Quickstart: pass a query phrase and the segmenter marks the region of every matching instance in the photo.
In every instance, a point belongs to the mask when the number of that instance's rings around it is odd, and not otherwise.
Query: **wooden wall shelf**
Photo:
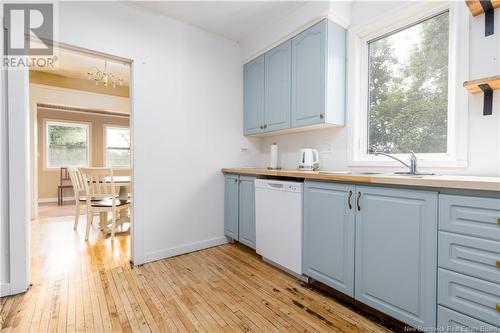
[[[485,36],[493,35],[494,31],[494,9],[500,7],[500,0],[465,0],[468,7],[473,16],[477,16],[485,13]]]
[[[490,89],[495,90],[500,89],[500,75],[496,75],[498,76],[494,76],[475,80],[467,81],[463,83],[463,86],[467,89],[472,93],[479,93],[483,91],[478,85],[487,84],[492,88]]]
[[[483,115],[491,115],[492,113],[493,90],[500,89],[500,75],[495,76],[464,82],[462,85],[472,93],[478,93],[483,92],[484,96]]]
[[[479,0],[467,0],[465,1],[470,11],[473,16],[477,16],[485,13],[485,12]],[[491,0],[491,5],[493,9],[500,7],[500,0]]]

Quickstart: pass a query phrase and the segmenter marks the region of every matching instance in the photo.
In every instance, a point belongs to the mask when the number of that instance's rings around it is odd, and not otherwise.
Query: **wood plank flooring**
[[[72,231],[72,217],[59,217],[37,220],[32,223],[32,287],[24,294],[0,299],[0,328],[2,332],[238,332],[392,332],[378,324],[342,305],[337,301],[318,292],[292,277],[261,261],[260,257],[241,245],[230,244],[147,264],[140,267],[131,267],[128,260],[129,238],[126,233],[118,235],[113,243],[100,234],[94,222],[89,243],[84,242],[84,215],[77,231]]]

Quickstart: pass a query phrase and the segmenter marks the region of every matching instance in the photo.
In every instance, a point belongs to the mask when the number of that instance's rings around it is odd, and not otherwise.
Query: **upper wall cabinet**
[[[259,57],[244,65],[244,134],[249,135],[259,133],[263,131],[264,117],[264,55]]]
[[[321,124],[344,125],[345,113],[345,53],[346,33],[344,29],[329,20],[323,20],[292,39],[292,109],[291,117],[292,127],[298,127]]]
[[[291,76],[291,42],[290,40],[265,53],[265,116],[264,131],[272,131],[290,128],[290,108]]]
[[[313,26],[248,63],[244,67],[244,103],[245,135],[257,135],[271,132],[278,133],[336,126],[343,126],[345,119],[345,59],[346,30],[325,18]],[[263,73],[259,72],[264,61]],[[264,91],[263,99],[260,94]]]

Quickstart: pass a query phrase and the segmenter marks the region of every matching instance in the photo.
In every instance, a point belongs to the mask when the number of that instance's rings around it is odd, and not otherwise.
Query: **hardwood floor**
[[[59,217],[37,220],[32,223],[32,286],[27,293],[0,299],[0,327],[3,332],[227,332],[392,332],[288,275],[261,261],[259,256],[240,245],[230,244],[147,264],[140,267],[131,267],[128,260],[129,238],[127,234],[118,234],[114,243],[100,235],[95,222],[88,243],[84,241],[84,215],[82,215],[78,231],[72,231],[72,217]]]

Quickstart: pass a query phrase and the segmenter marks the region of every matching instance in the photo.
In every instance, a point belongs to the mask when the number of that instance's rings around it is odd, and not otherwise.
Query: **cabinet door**
[[[433,192],[376,187],[358,186],[356,195],[360,195],[356,216],[356,256],[355,299],[413,326],[435,327],[436,318],[437,222],[437,193]]]
[[[259,57],[244,65],[244,133],[245,135],[258,133],[263,131],[264,117],[264,55]]]
[[[327,72],[326,67],[327,25],[327,21],[323,20],[315,25],[296,36],[292,40],[292,83],[291,108],[292,112],[291,127],[297,127],[316,124],[324,122],[326,98],[325,91]]]
[[[239,190],[239,185],[238,183],[239,179],[238,175],[225,175],[225,184],[224,217],[224,234],[229,237],[235,240],[238,240],[238,232]]]
[[[290,111],[291,71],[291,42],[290,40],[265,53],[265,131],[271,131],[290,128]]]
[[[239,193],[239,242],[240,242],[254,249],[255,249],[255,232],[256,234],[255,225],[255,187],[254,182],[255,178],[253,177],[240,176]]]
[[[348,295],[353,297],[354,283],[354,232],[355,228],[354,197],[355,187],[351,185],[313,182],[306,182],[304,192],[304,225],[303,270],[304,274],[330,286]]]

